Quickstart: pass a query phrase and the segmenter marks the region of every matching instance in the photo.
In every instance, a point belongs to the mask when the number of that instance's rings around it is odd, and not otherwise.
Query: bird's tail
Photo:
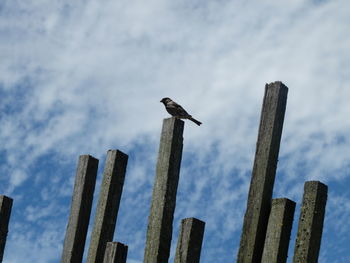
[[[199,126],[202,124],[201,122],[191,117],[188,118],[188,119],[195,123]]]

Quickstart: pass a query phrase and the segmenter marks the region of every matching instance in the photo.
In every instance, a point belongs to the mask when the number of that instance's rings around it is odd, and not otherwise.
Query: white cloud
[[[211,262],[221,247],[223,255],[219,262],[226,262],[236,257],[235,247],[240,231],[254,153],[261,104],[265,83],[281,79],[289,88],[288,100],[275,193],[300,201],[304,180],[317,179],[336,186],[348,183],[350,122],[348,117],[349,79],[349,5],[345,0],[329,1],[298,1],[278,3],[274,1],[147,1],[65,1],[4,1],[0,6],[0,59],[0,78],[1,112],[0,121],[1,191],[16,196],[31,195],[34,200],[44,200],[48,209],[56,203],[49,198],[56,198],[68,205],[73,173],[71,168],[79,155],[88,153],[102,159],[108,149],[117,147],[132,155],[129,165],[119,219],[120,237],[129,243],[130,258],[141,260],[155,163],[162,118],[168,117],[159,101],[164,96],[172,97],[204,124],[200,128],[186,122],[183,161],[174,226],[175,236],[181,217],[197,216],[207,222],[202,262]],[[22,199],[16,199],[25,209],[42,207]],[[60,248],[50,247],[47,262],[57,257]],[[19,262],[28,255],[8,255],[9,262]],[[324,242],[322,258],[327,261],[333,255],[327,251],[328,243]],[[39,242],[41,236],[34,232],[30,242]],[[19,217],[14,222],[30,223]],[[20,229],[14,229],[16,235],[22,234]],[[24,248],[30,239],[23,239]],[[344,263],[350,256],[344,253]],[[40,219],[40,213],[32,212]],[[68,217],[62,210],[60,215]]]

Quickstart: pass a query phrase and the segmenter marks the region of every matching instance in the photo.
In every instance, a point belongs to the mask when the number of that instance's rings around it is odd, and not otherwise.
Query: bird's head
[[[164,104],[165,106],[168,102],[172,101],[170,98],[166,97],[164,98],[160,101],[160,102]]]

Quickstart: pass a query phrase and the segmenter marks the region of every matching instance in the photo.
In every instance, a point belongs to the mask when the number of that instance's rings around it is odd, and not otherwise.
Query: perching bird
[[[182,106],[181,106],[169,98],[168,97],[164,97],[160,102],[162,102],[164,105],[168,113],[173,116],[177,118],[188,119],[192,121],[198,125],[198,126],[202,124],[201,122],[195,119],[182,108]]]

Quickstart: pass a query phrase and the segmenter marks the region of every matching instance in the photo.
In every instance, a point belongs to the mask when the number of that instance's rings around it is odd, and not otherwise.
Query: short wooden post
[[[282,82],[275,82],[266,85],[262,109],[254,164],[246,209],[237,260],[240,263],[253,263],[260,262],[262,254],[270,209],[279,151],[287,98],[288,89]]]
[[[123,244],[124,243],[116,242],[107,242],[107,244],[105,252],[104,259],[103,263],[126,263],[127,256],[128,246]]]
[[[288,250],[293,220],[295,209],[295,202],[290,200],[286,198],[280,198],[276,199],[273,199],[268,224],[263,253],[261,263],[285,263],[287,259],[288,254]]]
[[[172,234],[173,219],[176,202],[176,196],[178,184],[181,160],[182,156],[184,121],[174,118],[167,118],[169,119],[164,119],[163,124],[160,142],[156,172],[156,176],[153,191],[151,207],[147,231],[146,243],[144,259],[144,263],[167,263],[169,257]]]
[[[61,259],[61,263],[73,263],[82,261],[85,243],[89,223],[95,185],[99,160],[89,155],[81,155],[79,158],[74,187],[69,220],[66,231],[62,255]]]
[[[304,191],[302,204],[298,227],[297,237],[295,245],[293,263],[302,263],[306,262],[311,263],[317,263],[318,259],[321,242],[327,197],[328,187],[324,184],[318,181],[307,181],[304,186]]]
[[[103,262],[104,255],[107,242],[112,241],[115,229],[121,196],[124,183],[126,169],[128,158],[129,156],[118,150],[109,150],[107,154],[107,158],[105,163],[103,179],[101,185],[101,189],[97,206],[95,218],[91,238],[87,261],[89,263],[99,263]]]
[[[181,228],[179,234],[174,263],[200,263],[200,256],[205,226],[205,222],[195,218],[187,218],[182,220],[181,224]]]
[[[0,195],[0,263],[1,263],[3,259],[6,242],[8,231],[8,227],[12,209],[13,199],[9,197],[2,195]]]

